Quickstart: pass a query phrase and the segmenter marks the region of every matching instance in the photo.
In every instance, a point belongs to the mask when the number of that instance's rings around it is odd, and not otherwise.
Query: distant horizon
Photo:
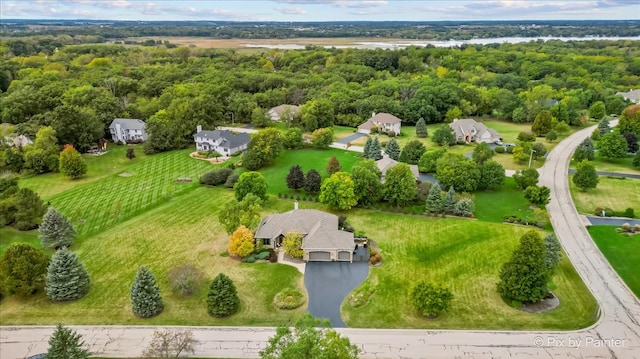
[[[28,0],[3,0],[0,4],[0,11],[4,19],[61,20],[158,21],[193,21],[279,22],[392,21],[529,21],[610,20],[640,20],[640,3],[636,0],[451,0],[412,1],[408,0],[250,0],[222,1],[216,0]]]
[[[610,22],[636,22],[640,23],[640,19],[596,19],[555,19],[551,20],[531,19],[488,20],[392,20],[289,20],[214,20],[198,19],[176,20],[128,20],[104,18],[102,19],[85,19],[79,18],[75,19],[71,18],[66,19],[46,18],[9,18],[5,19],[0,19],[0,24],[6,22],[15,21],[26,22],[30,21],[37,22],[47,21],[56,22],[69,22],[73,21],[82,22],[99,22],[103,21],[116,22],[172,22],[176,23],[185,22],[198,22],[202,23],[207,22],[234,23],[335,23],[400,23],[404,22],[409,23],[465,23],[484,22],[509,23],[537,22],[541,23],[564,22],[591,22],[595,21]]]

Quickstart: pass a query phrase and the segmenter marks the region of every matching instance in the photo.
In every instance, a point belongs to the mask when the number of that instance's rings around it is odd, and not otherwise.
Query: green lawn
[[[638,298],[640,298],[640,262],[640,235],[636,235],[632,237],[628,237],[621,234],[616,231],[614,226],[590,226],[587,229],[600,250],[612,266]]]
[[[608,159],[603,157],[596,153],[594,161],[591,162],[595,167],[597,171],[612,172],[624,173],[631,174],[636,174],[640,175],[640,169],[633,167],[632,162],[634,156],[628,156],[624,158],[616,159]],[[577,161],[571,161],[571,168],[575,169],[577,165]]]
[[[342,306],[343,319],[350,327],[383,328],[442,328],[507,329],[512,330],[535,329],[558,329],[562,330],[583,328],[595,322],[597,310],[596,302],[567,259],[562,261],[553,279],[551,288],[561,301],[560,308],[544,314],[529,314],[510,307],[500,297],[496,289],[500,267],[506,262],[517,245],[519,238],[529,228],[461,219],[433,219],[360,211],[353,211],[347,219],[356,229],[365,228],[370,237],[378,243],[383,259],[383,266],[371,268],[368,280],[376,289],[368,304],[356,309],[351,307],[346,300]],[[425,319],[414,310],[410,302],[410,288],[419,280],[424,280],[441,282],[449,286],[454,294],[451,310],[437,319]]]
[[[91,278],[91,289],[86,297],[74,302],[55,304],[49,301],[42,293],[27,299],[12,297],[5,298],[0,305],[0,315],[3,325],[22,324],[28,325],[65,323],[66,324],[197,325],[277,325],[293,321],[305,311],[305,306],[292,311],[278,311],[271,303],[274,295],[283,288],[290,286],[303,287],[301,274],[294,267],[278,264],[266,263],[244,264],[228,257],[221,257],[228,243],[228,237],[217,220],[217,212],[226,201],[232,200],[232,192],[216,188],[199,187],[190,192],[179,196],[125,222],[114,225],[71,247],[86,265]],[[163,296],[165,308],[162,314],[152,319],[138,319],[131,312],[129,289],[139,265],[145,265],[155,274]],[[235,281],[241,301],[240,312],[226,319],[213,319],[206,314],[206,297],[208,284],[220,272],[224,272]],[[206,281],[199,292],[190,298],[171,293],[167,278],[167,271],[174,266],[188,262],[194,264],[205,273]]]
[[[305,175],[308,170],[313,169],[317,170],[324,179],[329,177],[326,171],[327,164],[330,158],[334,156],[337,158],[343,171],[350,172],[354,164],[361,160],[360,153],[331,148],[325,150],[313,149],[291,150],[287,150],[277,158],[273,165],[261,170],[268,184],[268,192],[275,195],[279,193],[293,193],[288,188],[286,184],[286,177],[289,172],[289,168],[297,164],[300,165]]]
[[[503,215],[517,215],[524,219],[533,219],[533,210],[529,209],[530,203],[524,197],[522,190],[517,188],[513,179],[507,176],[504,186],[494,191],[479,191],[474,194],[474,200],[476,207],[475,214],[478,220],[497,223],[503,223]]]
[[[599,183],[596,189],[581,192],[573,183],[571,175],[569,181],[573,200],[579,212],[585,214],[593,214],[596,207],[609,208],[617,212],[623,212],[627,208],[633,208],[638,213],[640,213],[640,179],[623,178],[610,178],[603,176],[599,176]]]
[[[11,227],[4,227],[0,229],[0,254],[4,252],[9,245],[13,243],[28,243],[36,247],[41,249],[42,247],[38,238],[38,233],[36,230],[30,231],[19,231]]]

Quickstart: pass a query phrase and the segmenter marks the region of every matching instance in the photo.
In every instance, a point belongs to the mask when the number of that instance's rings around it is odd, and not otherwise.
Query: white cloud
[[[306,11],[298,6],[294,6],[296,7],[289,7],[275,8],[275,10],[283,14],[288,15],[302,15],[306,14]]]
[[[325,5],[329,4],[336,7],[345,8],[361,8],[378,7],[388,5],[388,0],[275,0],[276,2],[281,3],[304,5]]]

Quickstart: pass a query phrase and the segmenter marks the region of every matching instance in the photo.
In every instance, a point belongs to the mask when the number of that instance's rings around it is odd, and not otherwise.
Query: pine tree
[[[554,233],[551,233],[544,237],[544,241],[546,249],[545,263],[548,269],[552,270],[558,265],[562,258],[561,252],[562,248]]]
[[[422,118],[421,118],[417,121],[416,126],[416,133],[417,137],[423,137],[421,138],[427,137],[428,134],[425,120]]]
[[[60,153],[59,160],[59,168],[60,172],[71,179],[75,179],[83,176],[87,171],[87,166],[84,160],[78,151],[71,145],[65,145],[64,150]]]
[[[155,278],[153,274],[142,265],[136,275],[136,276],[131,288],[131,300],[133,313],[137,316],[143,318],[149,318],[157,315],[161,313],[163,309],[163,302],[160,293],[159,287],[157,286]]]
[[[71,223],[58,211],[51,207],[43,217],[42,223],[39,229],[39,237],[43,247],[57,249],[70,246],[76,237],[76,233]]]
[[[320,175],[316,170],[312,169],[310,169],[307,173],[305,177],[304,187],[305,191],[309,192],[314,194],[319,192],[321,187],[321,182],[322,180]]]
[[[363,150],[363,154],[365,158],[372,158],[370,157],[371,153],[371,148],[373,144],[373,141],[371,137],[369,136],[368,136],[365,144]]]
[[[90,278],[84,265],[78,259],[76,254],[63,247],[53,255],[49,264],[45,284],[45,290],[48,298],[54,301],[68,301],[78,299],[86,295],[89,290],[90,284]]]
[[[456,194],[455,190],[453,186],[451,186],[445,196],[444,201],[444,212],[447,213],[453,213],[456,203]]]
[[[207,296],[207,310],[208,314],[214,317],[225,317],[233,314],[237,312],[239,305],[239,297],[238,299],[236,288],[233,282],[229,277],[222,273],[220,273],[215,277],[210,286],[209,292]]]
[[[579,162],[586,160],[590,161],[594,160],[594,146],[592,140],[589,138],[585,138],[577,147],[574,154],[573,159]]]
[[[498,292],[507,300],[522,303],[535,303],[545,298],[548,292],[547,284],[550,278],[551,273],[546,264],[546,251],[545,244],[537,231],[531,230],[523,235],[520,240],[520,245],[513,253],[511,259],[502,266],[500,273],[500,281],[498,284]]]
[[[401,151],[400,147],[395,139],[396,138],[391,138],[391,139],[387,144],[385,148],[385,153],[392,159],[398,161],[400,156]]]
[[[600,133],[600,135],[604,135],[610,132],[611,132],[610,121],[609,123],[609,118],[605,116],[602,120],[600,120],[597,127]]]
[[[45,357],[48,359],[85,359],[90,357],[89,351],[83,348],[85,344],[81,336],[72,329],[64,327],[60,324],[58,324],[54,332],[48,341],[49,347]]]
[[[373,141],[370,151],[370,156],[368,157],[372,159],[376,161],[382,158],[382,152],[381,145],[379,141],[377,136],[376,136]]]
[[[431,213],[437,214],[442,213],[444,206],[443,200],[441,192],[439,185],[435,184],[431,186],[426,202],[426,209]]]
[[[299,165],[295,165],[290,168],[289,173],[286,178],[287,187],[296,191],[304,186],[304,173]]]

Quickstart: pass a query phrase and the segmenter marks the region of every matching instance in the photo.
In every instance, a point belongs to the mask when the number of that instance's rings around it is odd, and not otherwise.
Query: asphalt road
[[[583,330],[558,332],[526,331],[431,330],[339,329],[361,348],[363,358],[542,358],[610,358],[625,359],[640,358],[640,302],[616,274],[594,244],[583,225],[569,194],[567,174],[569,160],[574,148],[593,131],[592,127],[578,132],[559,143],[549,155],[545,165],[541,170],[541,182],[552,189],[552,199],[547,208],[559,239],[577,271],[590,289],[600,305],[600,318],[596,324]],[[194,356],[216,358],[255,358],[275,330],[271,328],[237,327],[193,327],[194,336],[200,341]],[[139,356],[151,338],[155,327],[113,326],[73,327],[81,333],[94,354],[114,358]],[[5,327],[0,328],[0,359],[20,358],[45,351],[52,327]]]

